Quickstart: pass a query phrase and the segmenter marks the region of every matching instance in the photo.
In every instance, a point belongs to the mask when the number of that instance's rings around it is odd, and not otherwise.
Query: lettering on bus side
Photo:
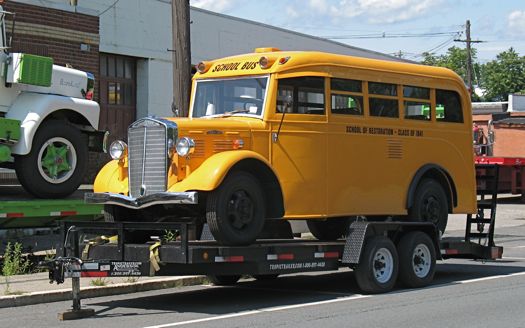
[[[353,134],[358,134],[381,135],[393,136],[410,137],[423,137],[423,130],[411,129],[402,129],[379,127],[373,127],[351,126],[346,126],[346,133]]]

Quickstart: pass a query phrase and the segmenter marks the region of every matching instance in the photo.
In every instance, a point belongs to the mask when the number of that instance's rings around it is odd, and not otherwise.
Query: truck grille
[[[159,122],[152,120],[144,119],[131,125],[128,131],[128,140],[129,144],[128,148],[129,156],[129,188],[130,196],[135,198],[152,194],[166,191],[167,187],[167,140],[166,126]]]

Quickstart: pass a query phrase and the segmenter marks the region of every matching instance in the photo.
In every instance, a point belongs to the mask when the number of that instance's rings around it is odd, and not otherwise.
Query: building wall
[[[11,0],[21,3],[26,3],[58,9],[98,15],[100,20],[100,52],[137,57],[137,119],[147,114],[160,116],[171,115],[172,91],[173,80],[171,63],[172,57],[171,0],[130,0],[115,2],[115,0],[79,0],[76,9],[69,5],[69,0]],[[344,44],[326,40],[274,27],[191,7],[191,35],[192,63],[237,54],[250,52],[257,47],[276,47],[286,50],[315,50],[375,58],[395,60],[399,59],[388,55],[348,46]]]
[[[12,52],[23,52],[52,57],[55,64],[63,66],[67,64],[71,65],[75,68],[93,73],[97,78],[99,70],[99,20],[97,16],[71,12],[28,4],[9,1],[3,4],[5,10],[16,14],[15,32],[13,37]],[[8,30],[10,35],[12,21],[10,16],[7,16]],[[81,51],[81,44],[88,46],[88,51]],[[99,95],[96,89],[95,96]]]

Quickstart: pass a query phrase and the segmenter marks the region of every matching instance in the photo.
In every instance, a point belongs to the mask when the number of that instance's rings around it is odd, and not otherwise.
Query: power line
[[[121,0],[116,0],[115,2],[99,14],[98,17],[102,16],[105,13],[116,6],[116,4]]]
[[[375,39],[398,38],[425,38],[432,37],[453,36],[457,36],[459,32],[457,31],[451,31],[447,32],[423,33],[392,33],[388,34],[384,32],[382,33],[348,35],[332,36],[320,36],[323,38],[336,40],[337,39]]]

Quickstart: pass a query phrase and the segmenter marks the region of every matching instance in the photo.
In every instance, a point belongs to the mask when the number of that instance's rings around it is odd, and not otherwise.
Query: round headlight
[[[124,157],[126,153],[127,145],[126,143],[120,140],[115,140],[117,141],[112,142],[109,149],[109,153],[112,159],[115,160],[120,160]]]
[[[187,137],[183,137],[178,140],[176,146],[176,150],[178,155],[182,157],[185,157],[189,155],[194,151],[195,147],[195,143],[193,139]]]

